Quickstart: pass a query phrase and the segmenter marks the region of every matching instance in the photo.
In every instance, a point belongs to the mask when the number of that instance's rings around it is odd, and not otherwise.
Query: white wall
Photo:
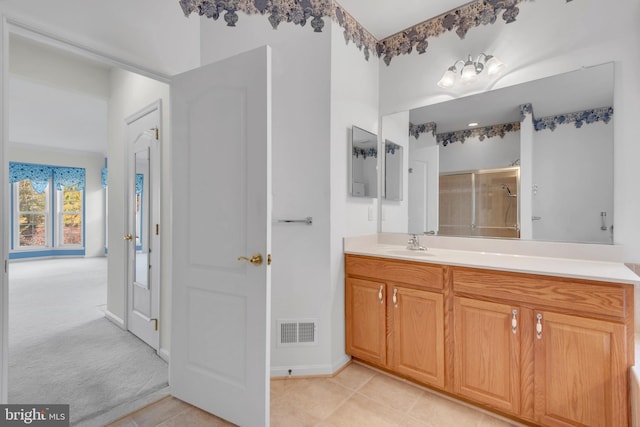
[[[107,68],[86,60],[81,60],[78,56],[69,54],[61,50],[53,50],[46,48],[41,44],[11,33],[10,38],[10,74],[19,75],[32,81],[106,100],[109,96],[109,72]]]
[[[162,100],[161,153],[162,162],[161,203],[161,238],[162,244],[161,265],[160,352],[168,352],[170,320],[171,241],[170,237],[171,211],[170,189],[171,177],[171,136],[169,109],[169,85],[120,69],[112,69],[110,76],[111,95],[109,101],[108,197],[109,201],[108,208],[109,227],[108,232],[108,277],[107,310],[112,320],[124,319],[125,313],[126,269],[126,242],[122,239],[126,232],[126,180],[128,163],[125,122],[126,118],[160,99]]]
[[[88,153],[74,151],[50,150],[30,147],[26,148],[19,145],[10,145],[8,152],[8,161],[35,163],[58,166],[85,168],[86,180],[84,195],[85,217],[85,256],[90,257],[104,256],[104,231],[105,222],[104,191],[101,185],[101,170],[104,165],[104,155],[97,153]]]
[[[638,107],[637,96],[640,91],[640,83],[636,71],[640,66],[640,27],[636,24],[640,19],[640,4],[635,0],[617,0],[611,3],[595,0],[584,0],[569,2],[524,2],[519,5],[520,12],[515,23],[506,24],[499,19],[496,24],[471,28],[463,41],[452,32],[432,39],[424,55],[409,54],[394,58],[390,66],[380,65],[380,84],[381,115],[442,101],[495,87],[502,87],[577,69],[585,66],[615,61],[615,99],[614,204],[615,242],[625,245],[625,261],[640,262],[640,226],[637,220],[640,215],[640,198],[628,196],[635,193],[636,182],[640,182],[640,170],[637,166],[637,160],[640,156],[640,145],[636,144]],[[507,69],[497,81],[481,79],[474,85],[445,92],[435,85],[442,74],[455,60],[479,52],[495,54],[507,64]]]
[[[507,167],[512,166],[515,161],[520,159],[520,132],[507,132],[503,138],[499,137],[486,138],[482,141],[477,137],[471,137],[466,139],[464,143],[457,142],[449,144],[440,148],[440,172],[444,173],[456,171],[466,171],[482,169],[490,169]]]
[[[202,18],[201,58],[204,65],[265,44],[272,46],[272,171],[273,219],[300,219],[313,216],[313,225],[274,223],[272,230],[272,336],[271,351],[272,371],[273,375],[286,375],[289,368],[296,375],[308,373],[327,373],[331,371],[331,284],[329,272],[330,199],[330,75],[331,57],[330,30],[315,34],[309,26],[302,28],[283,22],[275,32],[265,17],[241,15],[236,28],[226,26],[223,22]],[[277,319],[302,319],[318,319],[318,346],[277,347]]]
[[[331,273],[326,302],[331,308],[330,316],[332,321],[331,338],[331,359],[334,371],[345,361],[344,287],[343,238],[361,234],[371,234],[377,231],[377,219],[378,199],[361,200],[349,196],[348,162],[350,157],[349,142],[351,125],[355,125],[378,135],[379,124],[378,117],[378,87],[379,81],[377,59],[373,56],[366,62],[364,56],[353,44],[346,45],[342,29],[332,21],[330,27],[325,30],[331,32],[331,119],[330,162],[328,166],[330,195],[330,231],[331,235],[330,250]],[[380,159],[384,157],[382,150],[378,148],[378,171]]]
[[[532,197],[533,205],[533,214],[542,218],[533,222],[533,238],[541,240],[612,243],[611,229],[601,230],[601,212],[607,212],[607,227],[611,227],[613,218],[613,195],[610,191],[613,186],[612,178],[613,154],[609,143],[612,139],[614,123],[597,122],[577,128],[572,124],[560,125],[553,131],[547,129],[535,132],[533,147],[533,184],[537,186],[537,193]],[[616,224],[615,235],[619,232]]]

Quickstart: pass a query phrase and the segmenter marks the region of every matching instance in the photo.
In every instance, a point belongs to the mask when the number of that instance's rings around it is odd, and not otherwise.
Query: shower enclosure
[[[509,168],[489,169],[441,174],[439,178],[439,234],[455,236],[508,237],[515,238],[520,238],[520,223],[518,195],[520,170],[518,166]]]

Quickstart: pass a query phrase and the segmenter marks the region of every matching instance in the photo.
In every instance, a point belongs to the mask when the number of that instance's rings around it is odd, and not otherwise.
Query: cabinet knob
[[[397,295],[398,289],[396,288],[393,293],[393,301],[394,307],[398,308],[397,299]]]
[[[380,285],[378,295],[379,300],[381,304],[384,304],[383,295],[383,293],[384,285]]]
[[[512,333],[515,334],[517,333],[517,323],[518,323],[517,319],[517,315],[518,311],[515,309],[513,309],[512,312],[512,318],[511,322],[512,328]]]

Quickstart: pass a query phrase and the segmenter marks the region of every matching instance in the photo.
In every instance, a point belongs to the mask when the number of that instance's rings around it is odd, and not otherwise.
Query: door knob
[[[124,240],[131,241],[133,238],[134,237],[130,234],[127,234],[124,236]]]
[[[246,262],[258,266],[262,264],[263,260],[262,256],[259,254],[257,254],[249,258],[241,256],[238,257],[237,260]]]

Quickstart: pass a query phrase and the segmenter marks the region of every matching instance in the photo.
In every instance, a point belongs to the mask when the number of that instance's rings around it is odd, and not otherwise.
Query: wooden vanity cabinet
[[[629,369],[634,364],[634,298],[632,285],[425,263],[347,254],[346,259],[346,352],[356,358],[531,424],[556,427],[581,426],[630,426],[630,413],[628,382]]]
[[[536,317],[540,316],[540,335],[536,330],[535,349],[535,418],[542,426],[628,426],[627,382],[628,372],[624,349],[624,325],[618,323],[567,315],[545,311],[536,312]]]
[[[421,382],[443,388],[445,384],[444,351],[444,308],[443,295],[439,293],[413,289],[400,286],[393,286],[391,297],[391,302],[388,306],[391,316],[392,327],[391,342],[392,355],[390,367],[394,372]]]
[[[629,426],[628,379],[629,369],[633,362],[633,287],[619,284],[462,268],[452,270],[454,302],[454,385],[455,393],[544,426]]]
[[[345,299],[347,316],[346,317],[346,343],[347,353],[362,360],[382,367],[386,366],[387,343],[386,318],[386,284],[375,280],[355,278],[347,278]]]
[[[483,403],[512,414],[520,414],[520,389],[521,335],[518,330],[518,308],[511,305],[455,296],[454,301],[454,392],[459,395]]]
[[[423,383],[443,388],[445,384],[444,349],[444,299],[443,295],[444,267],[395,260],[347,255],[346,260],[345,300],[346,314],[346,352],[354,357]]]

